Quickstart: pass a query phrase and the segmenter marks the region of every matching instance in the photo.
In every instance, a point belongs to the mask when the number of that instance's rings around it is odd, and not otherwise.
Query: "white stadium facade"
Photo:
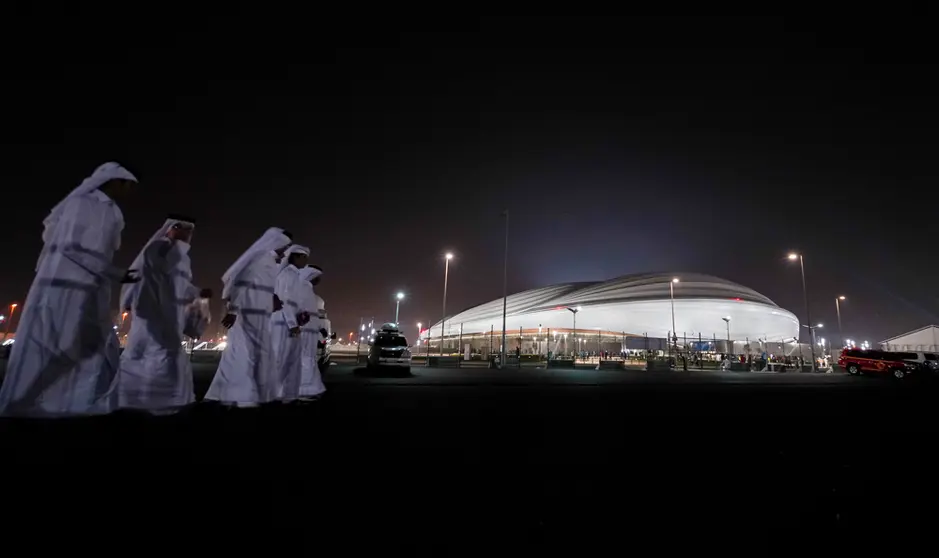
[[[727,339],[728,317],[731,340],[739,341],[790,342],[799,337],[799,321],[795,315],[754,290],[717,277],[694,273],[657,273],[624,276],[604,282],[570,283],[538,288],[510,295],[507,299],[506,325],[507,345],[512,350],[520,340],[525,345],[524,349],[544,350],[550,334],[557,352],[558,336],[565,338],[569,335],[592,343],[595,350],[599,341],[605,350],[612,350],[610,344],[625,343],[629,337],[667,338],[672,329],[672,286],[674,294],[674,327],[680,344],[697,340]],[[444,327],[445,346],[453,346],[458,337],[475,346],[493,343],[497,348],[502,330],[503,299],[500,298],[447,317]],[[441,337],[441,321],[421,333],[422,345],[439,346]],[[473,342],[475,338],[489,341]]]

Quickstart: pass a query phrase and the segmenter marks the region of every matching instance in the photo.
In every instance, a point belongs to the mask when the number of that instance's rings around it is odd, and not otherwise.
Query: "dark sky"
[[[141,178],[140,192],[122,206],[127,224],[119,262],[128,263],[169,212],[191,214],[199,219],[192,253],[197,282],[220,291],[220,274],[268,225],[289,228],[326,271],[320,291],[337,331],[347,335],[364,315],[391,321],[396,290],[407,292],[401,323],[440,319],[444,251],[453,250],[448,306],[453,311],[502,296],[502,208],[511,211],[509,290],[656,270],[708,272],[753,287],[802,317],[804,313],[798,269],[783,259],[791,248],[805,253],[813,320],[834,324],[834,297],[848,295],[843,311],[846,336],[873,341],[939,320],[936,275],[936,70],[929,30],[910,21],[745,19],[471,18],[464,15],[427,22],[417,17],[270,15],[232,8],[227,16],[187,13],[185,29],[169,24],[172,14],[137,20],[129,32],[113,32],[116,23],[65,13],[57,25],[33,18],[11,23],[4,37],[4,91],[0,180],[8,232],[0,242],[4,255],[0,301],[24,299],[41,245],[41,221],[55,203],[103,161],[118,160]],[[41,35],[29,30],[43,21]]]

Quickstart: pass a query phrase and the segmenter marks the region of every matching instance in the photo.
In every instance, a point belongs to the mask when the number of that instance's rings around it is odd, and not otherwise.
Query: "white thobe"
[[[301,337],[290,337],[290,330],[298,326],[297,316],[300,311],[299,299],[300,288],[299,270],[293,265],[289,264],[278,273],[275,288],[275,293],[283,304],[283,308],[271,314],[271,340],[274,365],[279,383],[278,398],[284,401],[296,400],[299,396],[301,377]]]
[[[118,367],[119,347],[110,314],[111,285],[123,277],[124,271],[112,266],[113,253],[120,242],[123,220],[120,208],[99,189],[65,200],[52,238],[48,239],[33,282],[24,305],[0,395],[0,415],[61,416],[108,413],[113,410],[116,397],[114,386]]]
[[[120,362],[119,393],[120,408],[133,408],[157,412],[177,409],[194,402],[192,370],[188,354],[182,346],[186,307],[198,297],[200,290],[191,283],[191,265],[189,255],[190,244],[165,238],[150,243],[145,249],[138,292],[132,307],[132,324]]]
[[[273,252],[265,252],[256,258],[232,279],[232,289],[229,309],[237,316],[235,324],[228,333],[227,345],[216,373],[205,399],[240,406],[252,406],[274,400],[277,394],[278,385],[272,364],[270,329],[270,318],[273,308],[274,282],[278,268]]]
[[[314,397],[322,394],[326,389],[322,381],[321,373],[318,367],[318,343],[322,338],[320,331],[325,325],[320,313],[324,314],[322,300],[314,293],[313,286],[308,282],[302,282],[301,310],[311,313],[311,319],[303,328],[301,332],[301,359],[302,367],[300,393],[300,397]]]

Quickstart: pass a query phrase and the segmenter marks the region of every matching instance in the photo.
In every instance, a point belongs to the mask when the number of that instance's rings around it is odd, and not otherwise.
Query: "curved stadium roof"
[[[798,321],[791,313],[778,307],[772,300],[752,289],[724,279],[699,273],[648,273],[624,276],[601,282],[569,283],[538,288],[510,295],[507,299],[507,327],[516,330],[520,327],[571,327],[572,319],[569,312],[556,312],[568,308],[581,307],[577,317],[579,327],[618,331],[625,329],[627,333],[665,336],[671,329],[669,284],[674,276],[682,281],[675,285],[676,329],[680,332],[710,335],[724,331],[720,316],[739,314],[741,319],[736,328],[741,335],[766,336],[798,336]],[[502,308],[503,300],[499,299],[470,308],[447,318],[447,335],[452,334],[451,325],[463,324],[465,333],[487,331],[494,326],[501,331]],[[440,336],[440,321],[431,328],[431,336]]]

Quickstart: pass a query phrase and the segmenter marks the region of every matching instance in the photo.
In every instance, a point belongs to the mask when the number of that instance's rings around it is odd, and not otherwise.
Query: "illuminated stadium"
[[[525,345],[542,351],[550,336],[554,346],[568,335],[593,341],[594,349],[600,339],[604,343],[624,343],[631,337],[667,338],[672,328],[672,302],[670,286],[674,293],[674,326],[680,345],[692,341],[729,338],[737,340],[791,341],[799,335],[799,322],[794,314],[778,306],[767,297],[749,288],[717,277],[693,273],[656,274],[626,275],[606,282],[572,283],[549,286],[513,294],[507,297],[506,332],[509,338],[529,340]],[[503,300],[500,298],[447,317],[444,329],[445,344],[450,346],[457,337],[476,345],[473,340],[501,336]],[[431,346],[440,344],[441,322],[421,332],[422,343],[426,345],[429,333]]]

